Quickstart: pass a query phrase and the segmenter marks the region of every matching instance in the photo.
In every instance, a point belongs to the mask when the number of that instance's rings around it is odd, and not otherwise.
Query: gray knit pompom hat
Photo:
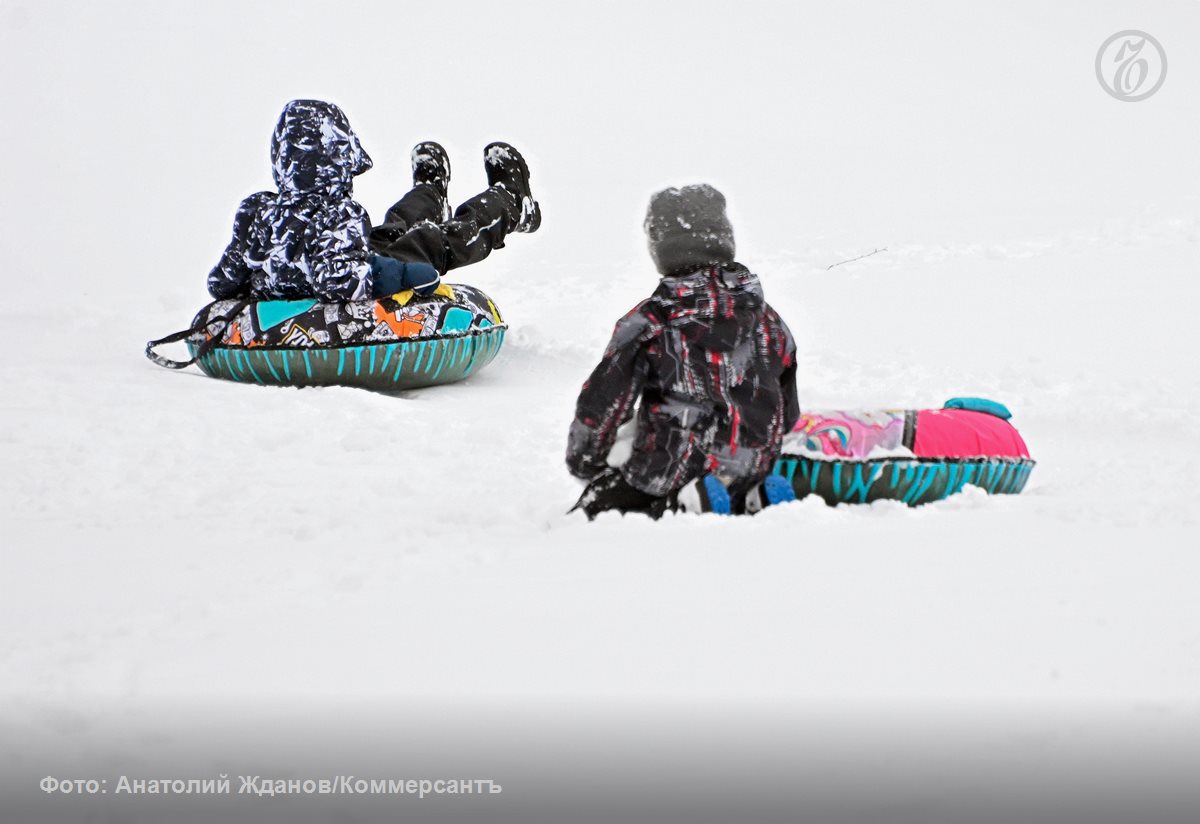
[[[725,212],[725,197],[717,190],[706,183],[662,190],[652,195],[644,223],[650,252],[659,273],[663,275],[679,275],[714,265],[728,265],[734,261],[735,245],[732,227]]]

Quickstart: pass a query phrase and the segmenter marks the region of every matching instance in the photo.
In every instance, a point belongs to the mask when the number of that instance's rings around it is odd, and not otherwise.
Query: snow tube
[[[1020,434],[1007,420],[1009,413],[1003,405],[980,399],[953,399],[939,410],[813,411],[803,415],[785,440],[775,471],[789,480],[798,498],[815,493],[831,505],[842,503],[868,503],[880,499],[897,500],[913,506],[947,498],[970,483],[992,494],[1015,494],[1022,491],[1035,465]]]
[[[434,295],[419,298],[408,292],[384,299],[324,304],[314,299],[241,303],[234,300],[217,301],[203,308],[195,318],[187,345],[198,366],[210,377],[269,385],[308,386],[342,385],[396,391],[460,381],[487,365],[501,349],[507,327],[491,299],[480,290],[466,285],[446,284]]]

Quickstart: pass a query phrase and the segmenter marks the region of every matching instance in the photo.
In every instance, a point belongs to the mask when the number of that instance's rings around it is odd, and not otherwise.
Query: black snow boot
[[[669,507],[671,503],[668,498],[653,496],[631,486],[616,468],[608,468],[590,482],[573,508],[569,512],[582,509],[589,521],[594,519],[603,511],[616,511],[622,514],[633,513],[644,513],[657,521]]]
[[[417,144],[412,150],[411,158],[414,187],[424,185],[431,187],[439,196],[442,208],[443,221],[449,217],[448,189],[451,173],[450,163],[445,149],[438,143],[431,141],[426,141]]]
[[[541,217],[540,206],[532,197],[529,181],[530,175],[526,161],[517,149],[509,144],[501,142],[494,142],[485,147],[485,166],[489,186],[511,195],[519,209],[519,217],[516,217],[510,231],[529,233],[536,231],[540,225]]]

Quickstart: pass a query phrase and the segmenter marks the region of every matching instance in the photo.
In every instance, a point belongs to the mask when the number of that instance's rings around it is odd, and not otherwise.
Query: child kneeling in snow
[[[489,188],[460,206],[450,220],[447,200],[450,166],[444,148],[433,142],[419,143],[412,152],[413,189],[387,212],[387,222],[373,229],[367,211],[352,198],[352,179],[373,166],[343,112],[334,104],[312,100],[297,100],[286,104],[273,134],[271,153],[273,176],[279,191],[255,193],[242,202],[235,218],[232,241],[208,278],[208,289],[215,299],[242,298],[255,300],[317,298],[330,302],[373,299],[411,289],[424,296],[436,290],[445,271],[480,261],[503,243],[508,232],[534,232],[540,223],[540,208],[530,194],[528,167],[518,151],[506,143],[494,143],[485,148],[485,165]]]
[[[783,439],[799,418],[794,340],[784,321],[765,301],[758,277],[734,259],[735,245],[722,194],[708,185],[663,190],[652,197],[644,224],[651,256],[662,278],[657,290],[619,321],[602,360],[582,388],[569,436],[566,464],[573,475],[590,482],[576,506],[593,519],[600,511],[642,512],[657,518],[668,510],[743,512],[793,497],[787,480],[771,474]],[[634,416],[636,406],[637,422],[632,457],[618,470],[607,462],[619,426]]]

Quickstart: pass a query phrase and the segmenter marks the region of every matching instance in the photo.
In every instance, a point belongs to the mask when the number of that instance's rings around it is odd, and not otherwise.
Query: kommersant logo
[[[1124,102],[1138,102],[1152,96],[1163,85],[1167,70],[1166,54],[1160,43],[1148,33],[1136,30],[1125,30],[1112,35],[1101,46],[1096,56],[1095,67],[1097,78],[1105,91],[1115,98]]]

